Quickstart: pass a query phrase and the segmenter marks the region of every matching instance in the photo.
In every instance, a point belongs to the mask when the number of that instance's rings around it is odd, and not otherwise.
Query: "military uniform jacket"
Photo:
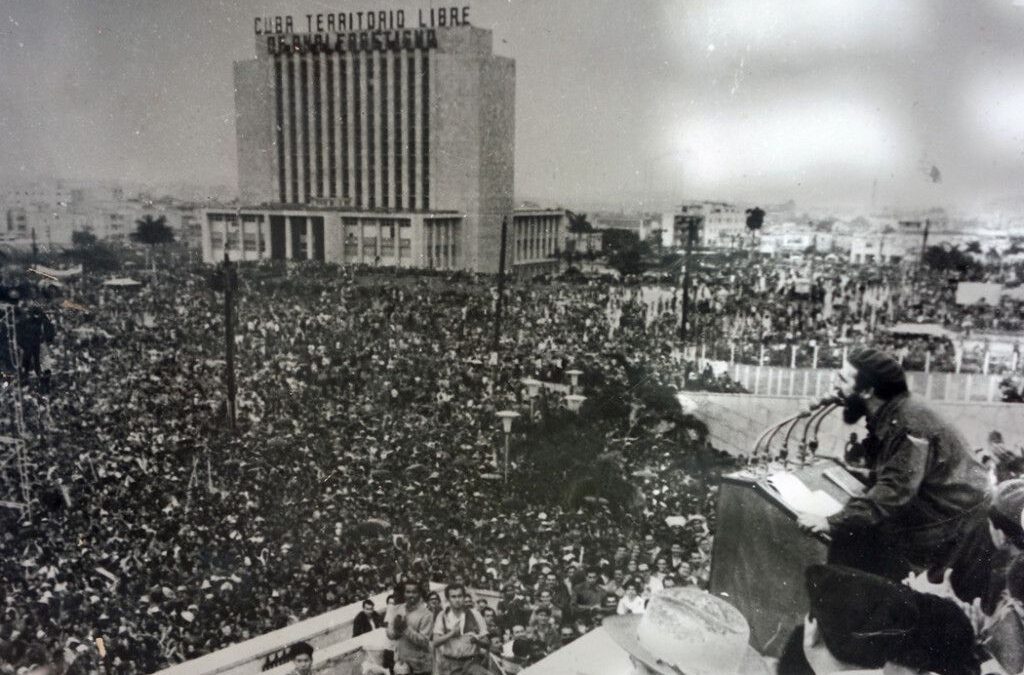
[[[842,510],[828,519],[834,534],[839,535],[875,527],[909,553],[933,550],[956,539],[965,524],[987,512],[989,498],[987,477],[984,468],[971,456],[965,439],[958,430],[908,394],[902,394],[885,403],[868,421],[867,454],[872,463],[874,479],[864,496],[852,498]]]

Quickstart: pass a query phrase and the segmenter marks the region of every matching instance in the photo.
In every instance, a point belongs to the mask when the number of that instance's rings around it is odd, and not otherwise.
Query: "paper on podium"
[[[778,472],[768,476],[767,481],[776,491],[784,503],[795,511],[826,517],[833,515],[842,509],[842,505],[830,495],[821,490],[812,491],[796,476],[788,472]]]

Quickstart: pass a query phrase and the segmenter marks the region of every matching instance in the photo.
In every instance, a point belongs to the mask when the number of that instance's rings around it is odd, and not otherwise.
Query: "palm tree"
[[[151,266],[151,270],[155,272],[155,259],[153,254],[155,245],[170,243],[174,242],[174,233],[167,224],[165,216],[154,217],[147,214],[136,221],[136,230],[131,236],[132,240],[138,243],[149,245],[149,254]]]

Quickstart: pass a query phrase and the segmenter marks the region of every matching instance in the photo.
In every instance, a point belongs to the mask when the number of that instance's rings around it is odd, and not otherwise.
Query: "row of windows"
[[[355,207],[430,209],[429,144],[430,61],[428,52],[397,53],[391,54],[347,56],[326,59],[322,65],[319,57],[279,56],[274,61],[276,135],[278,150],[278,198],[285,203],[308,203],[315,198],[338,198]],[[401,100],[403,80],[406,84],[405,125]],[[352,113],[351,156],[348,122],[348,113]],[[349,91],[349,60],[353,80]],[[419,148],[419,163],[405,160],[415,158]],[[387,88],[388,77],[392,77],[392,91]],[[388,140],[393,129],[394,144]],[[389,104],[394,115],[388,116]],[[341,135],[336,137],[336,123]],[[364,169],[366,185],[363,191]]]

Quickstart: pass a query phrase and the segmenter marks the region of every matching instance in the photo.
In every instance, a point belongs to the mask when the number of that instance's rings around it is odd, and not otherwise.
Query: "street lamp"
[[[510,410],[503,410],[496,413],[501,421],[504,434],[504,481],[507,485],[509,465],[510,439],[513,423],[514,420],[520,416],[517,412]]]
[[[569,394],[566,398],[568,409],[574,413],[578,413],[583,403],[587,398],[586,396],[575,394]]]
[[[582,375],[582,371],[577,369],[566,370],[566,374],[571,378],[571,384],[570,393],[575,393],[575,390],[578,385],[579,376]]]
[[[539,393],[542,384],[539,380],[532,378],[526,378],[522,380],[522,384],[526,386],[527,390],[527,394],[530,404],[530,418],[531,424],[534,420],[535,414],[535,400]]]

